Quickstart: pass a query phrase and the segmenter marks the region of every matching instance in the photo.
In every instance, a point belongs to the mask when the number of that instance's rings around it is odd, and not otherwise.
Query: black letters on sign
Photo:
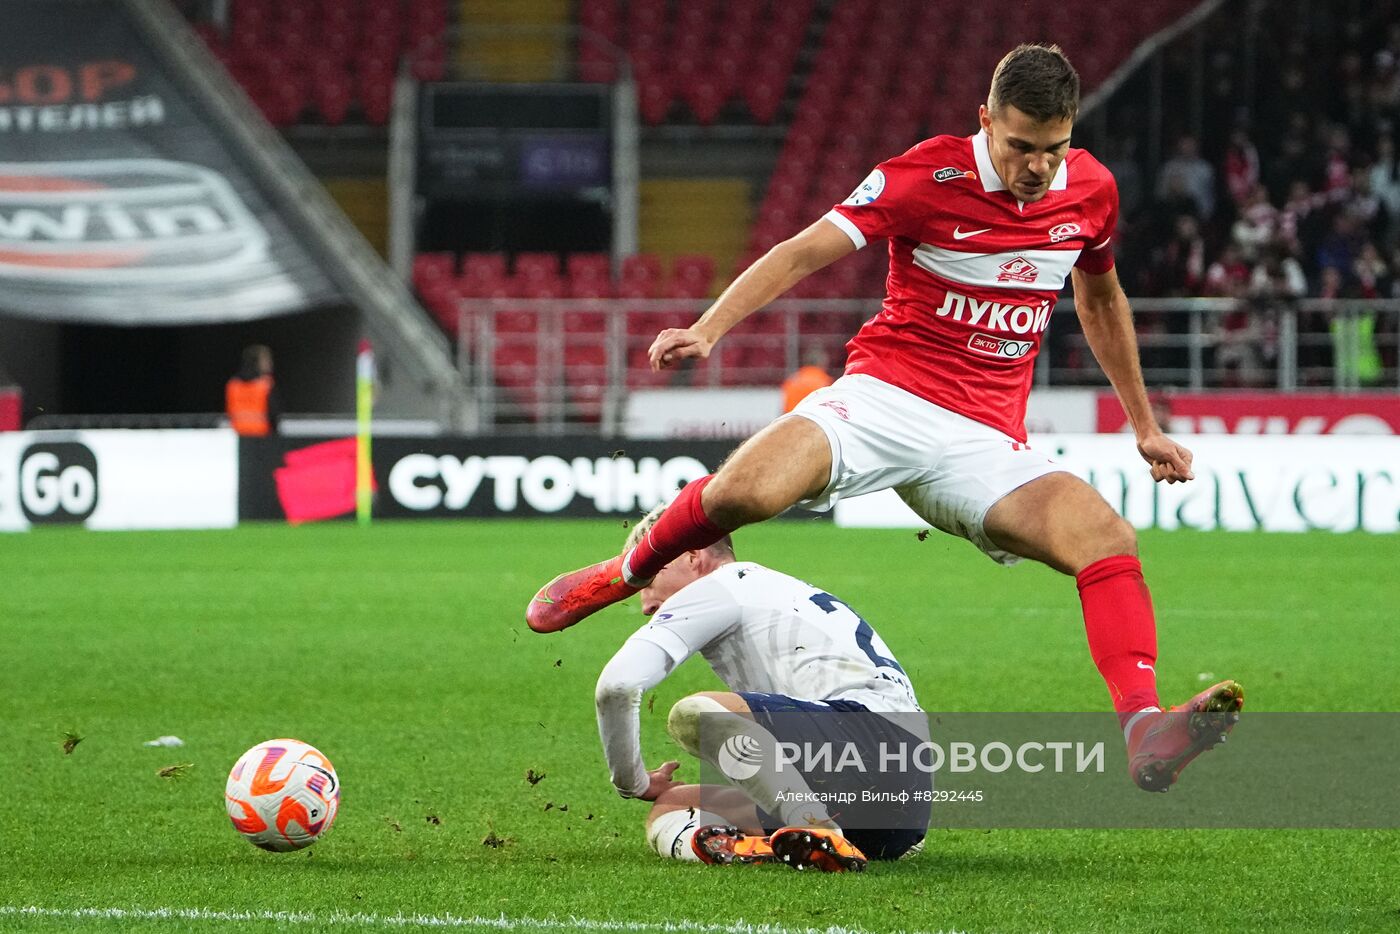
[[[98,505],[99,493],[97,460],[90,448],[78,442],[35,443],[26,449],[20,459],[19,478],[20,503],[25,516],[32,524],[79,523],[90,517]]]

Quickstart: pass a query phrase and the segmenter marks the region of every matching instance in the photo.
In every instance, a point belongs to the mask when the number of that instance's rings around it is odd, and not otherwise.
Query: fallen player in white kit
[[[646,820],[648,842],[660,856],[712,863],[782,863],[831,871],[861,870],[869,859],[895,859],[918,851],[928,824],[928,804],[912,804],[877,822],[881,829],[837,823],[850,812],[831,814],[807,786],[807,777],[796,769],[759,769],[743,779],[725,767],[721,746],[732,750],[735,736],[752,748],[771,748],[798,732],[836,743],[919,742],[908,730],[908,714],[921,714],[911,683],[883,641],[860,616],[835,597],[794,578],[754,563],[737,561],[729,536],[704,549],[685,552],[663,569],[641,593],[643,613],[653,618],[624,643],[602,672],[596,690],[598,723],[613,784],[622,796],[655,802]],[[642,697],[696,651],[701,653],[730,691],[696,693],[680,699],[668,714],[667,731],[687,752],[719,768],[734,787],[679,783],[671,778],[680,763],[668,762],[648,772],[641,753],[639,713]],[[662,510],[659,506],[631,532],[628,547],[645,534]],[[880,715],[906,714],[904,725]]]

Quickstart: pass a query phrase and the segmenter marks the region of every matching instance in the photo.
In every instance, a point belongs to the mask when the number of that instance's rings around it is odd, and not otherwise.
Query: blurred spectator
[[[1372,113],[1381,114],[1388,112],[1393,113],[1400,109],[1400,66],[1397,66],[1397,54],[1389,49],[1381,49],[1376,52],[1373,62],[1373,73],[1368,90],[1368,105]]]
[[[1288,117],[1288,127],[1278,145],[1277,150],[1264,164],[1262,172],[1273,198],[1281,199],[1299,182],[1310,187],[1311,181],[1319,172],[1314,148],[1310,141],[1310,120],[1305,113],[1295,111]]]
[[[1331,267],[1339,270],[1346,270],[1352,268],[1358,249],[1355,218],[1346,212],[1338,212],[1333,218],[1330,230],[1318,246],[1316,252],[1316,267],[1321,268]]]
[[[1393,271],[1374,242],[1367,242],[1362,248],[1353,266],[1353,271],[1361,296],[1367,298],[1387,298],[1393,294]]]
[[[261,437],[276,432],[280,418],[280,407],[276,398],[273,374],[273,360],[271,351],[266,345],[250,345],[243,350],[241,369],[226,385],[226,410],[231,426],[241,437]]]
[[[1249,287],[1250,295],[1266,302],[1272,300],[1292,300],[1304,297],[1308,290],[1308,283],[1301,265],[1296,258],[1286,252],[1283,247],[1276,245],[1265,251],[1262,260],[1253,270]]]
[[[828,362],[826,352],[818,345],[810,345],[806,352],[803,365],[785,379],[782,385],[784,413],[791,412],[805,397],[818,389],[831,385],[833,380],[827,369]]]
[[[1311,252],[1304,248],[1304,244],[1310,244],[1318,240],[1318,230],[1321,219],[1321,209],[1325,204],[1325,196],[1313,192],[1305,180],[1296,179],[1291,184],[1286,201],[1279,215],[1278,235],[1292,250],[1302,253]]]
[[[1132,218],[1143,205],[1145,197],[1145,187],[1137,156],[1137,138],[1131,134],[1126,134],[1115,141],[1111,141],[1105,146],[1104,163],[1116,180],[1119,194],[1120,216],[1124,218]]]
[[[1236,128],[1231,135],[1230,143],[1227,149],[1224,162],[1224,173],[1227,188],[1235,204],[1241,207],[1254,196],[1260,181],[1260,164],[1257,150],[1244,129]]]
[[[1226,246],[1219,259],[1212,263],[1206,272],[1205,291],[1208,296],[1242,298],[1247,295],[1252,274],[1249,265],[1244,261],[1237,244],[1231,243]]]
[[[1184,197],[1190,200],[1195,207],[1198,217],[1207,221],[1214,215],[1215,199],[1215,169],[1199,153],[1198,142],[1194,136],[1184,135],[1177,142],[1175,155],[1162,165],[1158,176],[1156,193],[1158,200],[1164,203],[1170,203]]]
[[[1329,192],[1347,189],[1351,184],[1350,152],[1351,146],[1349,133],[1346,127],[1341,125],[1334,125],[1327,132],[1327,145],[1325,151],[1323,169],[1323,190]]]
[[[1252,262],[1259,258],[1263,248],[1276,238],[1278,231],[1279,212],[1269,201],[1267,191],[1263,185],[1255,184],[1249,193],[1240,201],[1238,218],[1232,228],[1232,239],[1240,248],[1241,254],[1246,261]]]
[[[1363,234],[1366,239],[1381,241],[1385,240],[1388,224],[1388,212],[1381,198],[1371,189],[1371,173],[1369,168],[1358,168],[1352,172],[1351,183],[1351,192],[1344,209],[1356,223],[1358,234]]]
[[[1388,215],[1389,227],[1383,242],[1393,243],[1400,239],[1400,166],[1397,162],[1393,136],[1387,134],[1378,138],[1376,159],[1369,171],[1369,188],[1379,200]]]
[[[1200,231],[1200,226],[1194,214],[1185,213],[1177,216],[1172,238],[1153,252],[1150,262],[1152,290],[1165,296],[1187,296],[1198,295],[1205,283],[1205,243]]]

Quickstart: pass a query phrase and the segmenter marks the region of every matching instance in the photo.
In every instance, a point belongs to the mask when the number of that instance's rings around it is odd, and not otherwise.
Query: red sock
[[[673,560],[688,551],[707,547],[720,539],[730,531],[715,524],[705,515],[701,500],[701,493],[714,476],[708,475],[687,484],[626,558],[623,572],[633,580],[639,581],[651,579]]]
[[[1077,578],[1091,655],[1108,687],[1115,708],[1124,724],[1130,715],[1146,708],[1160,706],[1155,681],[1157,647],[1154,616],[1150,594],[1143,578],[1140,561],[1134,556],[1120,555],[1102,559],[1083,569]]]

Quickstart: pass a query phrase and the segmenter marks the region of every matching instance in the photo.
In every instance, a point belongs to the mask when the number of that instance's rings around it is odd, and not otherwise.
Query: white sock
[[[630,566],[630,560],[634,550],[629,550],[623,559],[621,567],[621,573],[623,580],[628,586],[640,589],[645,587],[650,584],[651,579],[641,579],[636,577],[633,573]]]
[[[1134,714],[1127,722],[1124,726],[1123,730],[1125,742],[1129,741],[1131,732],[1134,726],[1144,717],[1149,714],[1162,712],[1159,707],[1148,707]]]
[[[729,822],[719,815],[693,808],[670,811],[650,822],[647,828],[647,842],[657,854],[665,858],[701,862],[692,845],[692,840],[698,828],[714,824],[725,825]]]

